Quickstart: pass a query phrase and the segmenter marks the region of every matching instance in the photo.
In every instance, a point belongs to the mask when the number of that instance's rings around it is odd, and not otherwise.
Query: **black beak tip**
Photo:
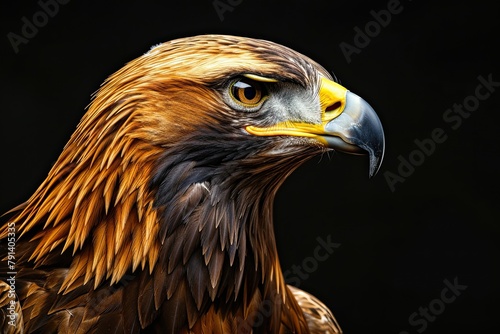
[[[378,172],[382,164],[384,156],[385,150],[385,140],[382,132],[381,138],[379,138],[378,142],[373,144],[373,146],[367,146],[363,145],[365,150],[369,157],[369,177],[370,179],[375,176]]]
[[[369,161],[370,159],[369,166],[369,177],[370,179],[375,176],[378,172],[382,163],[382,156],[378,156],[380,157],[370,155]]]

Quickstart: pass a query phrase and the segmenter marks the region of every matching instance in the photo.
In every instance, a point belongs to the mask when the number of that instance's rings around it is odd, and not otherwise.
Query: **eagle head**
[[[221,332],[252,330],[308,332],[305,317],[285,282],[279,265],[272,224],[272,202],[279,187],[288,175],[307,159],[331,150],[369,155],[369,176],[377,172],[384,153],[383,129],[375,112],[364,100],[337,83],[324,68],[300,53],[269,41],[224,35],[203,35],[175,40],[157,45],[110,76],[93,97],[91,104],[46,179],[27,202],[11,211],[8,223],[17,227],[19,257],[18,296],[24,319],[26,332],[60,330],[89,332],[112,329],[133,332],[160,328],[166,332],[201,331],[205,328],[221,328]],[[269,309],[263,322],[253,316],[263,305]],[[0,237],[5,238],[8,232],[6,224]]]

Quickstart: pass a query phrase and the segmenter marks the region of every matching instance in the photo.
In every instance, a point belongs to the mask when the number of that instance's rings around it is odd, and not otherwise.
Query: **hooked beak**
[[[329,147],[336,149],[342,152],[356,154],[368,154],[369,158],[369,176],[371,177],[376,174],[380,167],[383,159],[385,147],[385,140],[382,125],[378,117],[373,109],[367,102],[357,95],[350,92],[346,92],[346,101],[345,108],[339,116],[330,121],[324,126],[325,134],[321,136],[326,140]]]

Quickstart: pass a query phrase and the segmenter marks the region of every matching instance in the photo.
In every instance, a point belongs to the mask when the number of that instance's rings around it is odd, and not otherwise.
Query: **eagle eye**
[[[241,78],[236,80],[231,84],[230,89],[230,94],[233,99],[238,103],[246,107],[255,107],[259,104],[265,99],[267,95],[263,85],[257,81],[244,78]]]

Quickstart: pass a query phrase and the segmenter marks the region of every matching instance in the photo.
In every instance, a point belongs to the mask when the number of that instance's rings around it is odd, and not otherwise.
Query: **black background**
[[[497,165],[498,147],[497,124],[499,109],[500,87],[478,105],[456,130],[442,118],[446,110],[473,98],[480,76],[500,82],[497,46],[499,39],[498,11],[492,2],[456,2],[452,5],[434,4],[429,1],[401,0],[398,13],[379,31],[373,30],[369,41],[347,60],[340,47],[342,42],[355,46],[355,26],[362,30],[374,19],[372,12],[386,9],[390,1],[233,1],[232,11],[226,11],[221,21],[211,1],[139,2],[79,2],[75,0],[60,6],[57,12],[16,54],[7,37],[9,31],[20,35],[24,16],[31,20],[41,8],[37,1],[3,2],[1,6],[1,136],[0,211],[5,211],[27,199],[45,177],[82,115],[91,95],[106,77],[159,42],[195,34],[221,33],[268,39],[288,46],[313,58],[338,77],[342,84],[368,101],[380,115],[386,134],[386,157],[378,175],[369,180],[367,158],[337,154],[308,162],[290,177],[279,192],[275,208],[275,225],[283,270],[310,265],[319,238],[341,244],[330,257],[300,279],[300,287],[316,295],[331,308],[346,333],[489,333],[494,327],[499,309],[499,222]],[[397,175],[401,160],[419,155],[415,140],[428,140],[436,127],[444,130],[446,141],[437,145],[392,192],[387,180],[388,171]],[[468,287],[425,327],[410,325],[408,317],[422,307],[437,305],[446,279]]]

